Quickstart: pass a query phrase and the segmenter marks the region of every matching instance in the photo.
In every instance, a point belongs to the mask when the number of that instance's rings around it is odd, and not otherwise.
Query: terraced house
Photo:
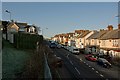
[[[109,27],[107,33],[100,38],[100,43],[101,41],[100,45],[100,48],[105,50],[108,51],[109,51],[109,53],[113,56],[117,56],[115,57],[119,56],[120,58],[120,24],[118,25],[118,29],[113,29],[112,25],[110,29]]]
[[[95,50],[92,50],[91,48],[91,52],[98,52],[106,54],[107,52],[112,56],[119,56],[120,58],[120,34],[119,36],[120,32],[120,23],[118,26],[118,29],[113,29],[113,26],[112,25],[108,25],[107,29],[100,29],[99,31],[95,30],[92,31],[88,30],[75,30],[74,33],[59,34],[59,35],[54,36],[54,38],[55,40],[63,43],[63,44],[67,44],[69,46],[74,46],[78,48],[84,48],[91,47],[95,47]]]

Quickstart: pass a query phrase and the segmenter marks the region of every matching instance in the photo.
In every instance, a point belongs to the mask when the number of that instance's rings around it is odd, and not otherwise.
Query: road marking
[[[68,54],[67,53],[67,58],[70,58],[68,56],[70,55]]]
[[[57,69],[54,70],[56,71],[58,75],[60,80],[61,80],[61,77]]]
[[[80,73],[76,67],[75,68],[75,69],[79,74],[80,76]]]
[[[92,70],[95,70],[93,67]]]
[[[98,71],[95,72],[98,73]]]
[[[101,77],[105,77],[101,74],[100,75]]]
[[[71,61],[70,62],[73,66],[73,62]]]
[[[89,67],[91,67],[90,65]]]
[[[81,59],[80,57],[80,61],[84,61]]]

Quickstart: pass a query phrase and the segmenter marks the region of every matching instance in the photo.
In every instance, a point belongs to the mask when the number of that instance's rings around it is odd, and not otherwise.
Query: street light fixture
[[[4,12],[6,12],[10,14],[10,22],[11,20],[11,12],[7,10]]]

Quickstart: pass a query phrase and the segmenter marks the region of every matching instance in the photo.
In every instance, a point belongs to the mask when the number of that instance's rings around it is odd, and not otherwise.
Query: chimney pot
[[[108,31],[109,31],[113,30],[113,26],[112,25],[108,25],[107,29],[108,27]]]
[[[120,24],[118,24],[118,29],[120,29]]]

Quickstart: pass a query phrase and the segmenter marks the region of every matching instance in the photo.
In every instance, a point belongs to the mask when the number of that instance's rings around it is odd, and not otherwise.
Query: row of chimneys
[[[113,30],[113,26],[112,25],[108,25],[107,29],[108,27],[108,31]],[[118,24],[118,29],[120,29],[120,24]]]

